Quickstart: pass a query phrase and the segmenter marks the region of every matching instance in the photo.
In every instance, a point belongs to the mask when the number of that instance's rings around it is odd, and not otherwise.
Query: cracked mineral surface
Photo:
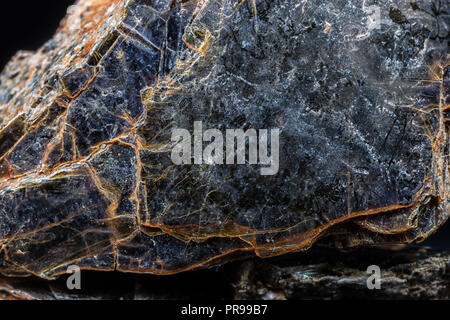
[[[378,299],[450,299],[448,285],[450,278],[450,253],[419,247],[413,247],[397,251],[385,250],[373,248],[358,248],[349,253],[326,248],[313,248],[306,252],[265,260],[257,259],[231,263],[215,269],[203,270],[166,277],[134,274],[83,272],[83,286],[81,291],[67,290],[66,276],[51,282],[36,278],[0,278],[0,298],[15,300],[151,300],[187,300],[191,299],[214,300],[232,299],[243,300],[350,299],[355,300]],[[368,265],[378,264],[381,269],[380,289],[369,290],[367,284],[369,275],[367,271]]]
[[[449,0],[388,1],[336,0],[79,0],[54,37],[37,52],[19,52],[0,75],[0,272],[10,275],[31,274],[48,279],[65,273],[67,266],[77,264],[81,269],[161,274],[171,274],[207,266],[250,255],[269,257],[307,249],[317,242],[334,247],[419,242],[445,222],[449,214],[448,125],[450,119]],[[173,128],[193,129],[194,121],[202,121],[205,127],[223,129],[280,128],[280,170],[276,176],[261,176],[255,165],[173,165],[171,158]]]

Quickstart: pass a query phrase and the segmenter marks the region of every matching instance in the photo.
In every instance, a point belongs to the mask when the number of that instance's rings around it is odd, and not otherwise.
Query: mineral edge
[[[69,266],[76,265],[82,270],[113,271],[167,275],[207,267],[250,256],[269,257],[308,249],[314,245],[344,248],[366,245],[407,244],[421,242],[445,223],[449,215],[450,85],[448,0],[318,0],[312,1],[276,0],[79,0],[53,37],[37,52],[19,52],[0,75],[0,272],[9,275],[32,275],[49,279],[65,274]],[[260,168],[254,165],[173,165],[172,158],[172,130],[180,127],[192,132],[195,121],[224,132],[228,128],[280,128],[280,157],[277,175],[260,175]]]

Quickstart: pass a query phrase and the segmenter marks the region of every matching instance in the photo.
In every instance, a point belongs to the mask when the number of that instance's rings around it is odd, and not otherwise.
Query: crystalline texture
[[[392,1],[322,0],[318,1],[280,0],[190,0],[80,0],[62,24],[55,37],[36,53],[19,52],[0,75],[0,270],[5,273],[29,273],[48,278],[65,272],[68,265],[76,264],[85,269],[168,274],[199,268],[254,253],[266,257],[309,248],[317,240],[334,247],[378,243],[408,243],[424,239],[448,218],[448,120],[449,100],[448,27],[449,7],[447,1]],[[258,165],[174,166],[171,160],[171,133],[173,128],[193,129],[194,121],[201,121],[209,128],[277,128],[281,129],[280,172],[273,176],[260,176]]]

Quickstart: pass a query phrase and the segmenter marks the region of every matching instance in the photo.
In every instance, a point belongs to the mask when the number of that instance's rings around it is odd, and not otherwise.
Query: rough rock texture
[[[338,252],[329,250],[313,250],[300,258],[301,266],[293,257],[277,264],[258,261],[243,263],[240,279],[235,286],[235,299],[266,300],[326,299],[450,299],[449,287],[450,283],[450,255],[446,252],[421,248],[413,248],[396,252],[366,248],[347,253]],[[368,271],[369,266],[380,266],[381,274],[380,289],[369,289],[367,283],[374,283],[369,277],[374,273]]]
[[[449,95],[448,32],[449,5],[447,0],[390,1],[330,0],[190,0],[80,0],[52,40],[36,53],[19,52],[0,76],[0,271],[9,274],[31,274],[48,279],[64,273],[69,265],[78,264],[82,269],[161,274],[177,273],[253,254],[266,257],[307,249],[318,240],[330,246],[347,247],[376,243],[408,243],[420,241],[436,230],[448,217],[448,126]],[[172,165],[172,128],[193,129],[194,121],[202,121],[205,128],[232,129],[281,129],[280,168],[275,176],[260,176],[260,165]],[[373,5],[380,14],[374,24]]]
[[[113,273],[82,273],[82,289],[70,291],[66,286],[66,276],[56,281],[44,281],[36,278],[16,279],[0,279],[0,298],[6,299],[87,300],[119,299],[126,300],[143,300],[200,299],[205,301],[226,299],[253,300],[342,299],[449,299],[450,267],[450,255],[446,252],[422,248],[412,248],[395,252],[378,249],[365,248],[346,253],[324,248],[312,249],[306,253],[289,255],[279,259],[262,260],[258,259],[232,263],[213,270],[204,270],[167,277]],[[367,268],[371,265],[378,265],[381,270],[381,290],[368,290],[367,283],[368,275]]]

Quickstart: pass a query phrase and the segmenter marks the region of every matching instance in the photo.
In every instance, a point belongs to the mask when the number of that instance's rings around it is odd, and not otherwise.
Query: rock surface
[[[248,256],[269,257],[306,249],[318,241],[324,245],[347,248],[367,244],[419,242],[435,231],[448,218],[448,115],[449,108],[448,1],[272,0],[188,0],[80,0],[52,39],[36,53],[20,52],[0,75],[0,271],[6,274],[30,274],[49,279],[64,274],[70,264],[88,270],[170,274],[201,268]],[[205,129],[280,129],[280,158],[273,175],[261,175],[261,165],[254,165],[249,157],[240,165],[223,164],[219,158],[213,165],[195,159],[195,164],[175,165],[170,158],[176,142],[171,140],[174,129],[181,128],[193,133],[196,122],[203,122]]]
[[[66,277],[50,282],[34,278],[18,279],[0,279],[0,297],[4,299],[93,300],[111,299],[134,300],[200,299],[204,301],[237,299],[242,300],[353,299],[450,299],[450,254],[446,252],[416,247],[397,251],[366,248],[344,253],[335,250],[320,248],[301,254],[287,255],[281,259],[255,260],[231,263],[216,269],[199,271],[166,277],[112,273],[82,273],[82,289],[70,291],[66,286]],[[372,265],[379,265],[381,272],[381,290],[368,290],[367,281],[371,274],[367,273],[367,268]]]

